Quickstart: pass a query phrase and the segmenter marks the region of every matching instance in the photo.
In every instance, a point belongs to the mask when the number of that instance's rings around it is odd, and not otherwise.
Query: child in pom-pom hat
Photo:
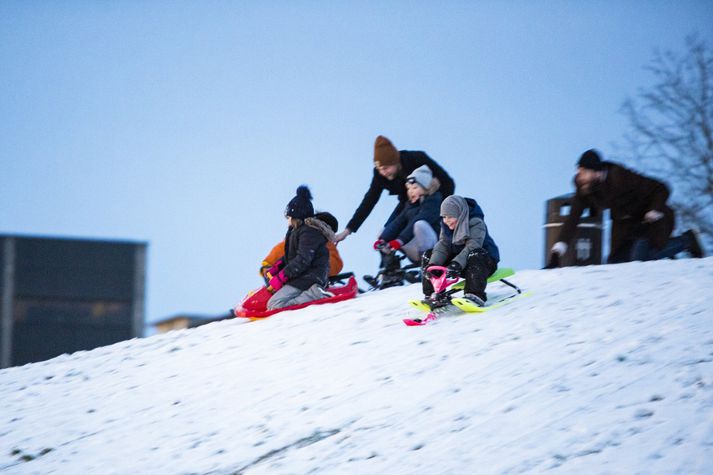
[[[328,283],[329,253],[327,242],[334,241],[334,232],[327,223],[315,217],[311,192],[307,186],[303,185],[297,188],[296,196],[288,203],[284,214],[288,221],[288,228],[285,239],[285,254],[264,274],[268,282],[267,288],[273,293],[266,307],[271,310],[304,303],[331,296],[325,289]]]
[[[273,247],[261,263],[259,271],[260,276],[264,278],[267,271],[281,259],[285,254],[285,241],[283,239]],[[343,261],[336,245],[331,240],[327,244],[329,252],[329,277],[339,275],[343,268]],[[315,213],[315,218],[324,222],[329,225],[332,230],[336,233],[338,230],[338,221],[330,212],[323,211]]]

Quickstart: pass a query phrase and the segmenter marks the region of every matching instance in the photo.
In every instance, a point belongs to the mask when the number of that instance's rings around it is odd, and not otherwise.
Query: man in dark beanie
[[[350,234],[356,232],[372,211],[384,190],[388,191],[390,195],[398,195],[398,204],[384,225],[388,225],[403,209],[408,200],[406,189],[406,178],[421,166],[427,165],[433,175],[440,183],[440,192],[443,199],[453,194],[455,189],[455,183],[445,170],[425,153],[421,151],[415,151],[397,150],[388,138],[381,136],[377,136],[374,147],[374,165],[373,176],[370,186],[353,216],[343,231],[335,236],[337,242],[344,240]]]
[[[560,256],[567,252],[568,244],[575,235],[576,229],[584,209],[591,208],[600,210],[609,209],[612,221],[609,263],[618,263],[636,260],[651,260],[675,257],[677,253],[686,251],[694,257],[703,257],[703,251],[694,232],[690,230],[677,237],[671,238],[675,220],[674,211],[665,204],[670,194],[668,187],[660,181],[641,175],[613,162],[603,161],[597,150],[587,150],[581,155],[574,180],[576,189],[570,213],[562,228],[558,239],[551,249],[551,256],[548,268],[557,267]]]
[[[588,170],[601,171],[604,169],[604,163],[601,159],[597,151],[593,149],[591,149],[584,152],[581,156],[577,163],[578,167],[584,169]]]

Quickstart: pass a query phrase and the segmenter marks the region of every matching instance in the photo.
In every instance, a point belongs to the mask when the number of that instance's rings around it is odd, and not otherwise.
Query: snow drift
[[[311,307],[251,323],[233,320],[64,356],[49,361],[0,371],[0,473],[202,473],[226,474],[289,473],[555,473],[706,473],[713,458],[713,258],[520,272],[512,279],[534,295],[485,314],[444,318],[429,327],[406,328],[400,319],[419,314],[405,303],[419,294],[419,285],[390,289],[338,304]]]

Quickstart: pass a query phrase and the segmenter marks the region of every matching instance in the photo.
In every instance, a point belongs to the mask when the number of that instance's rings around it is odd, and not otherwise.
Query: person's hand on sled
[[[376,250],[386,254],[390,252],[393,250],[389,247],[389,243],[382,239],[379,239],[374,242],[373,247]]]
[[[336,234],[335,237],[334,243],[337,244],[345,239],[353,232],[348,228],[346,228],[341,232]]]
[[[390,249],[395,251],[400,249],[403,245],[402,241],[398,239],[395,239],[388,242],[388,246]]]
[[[279,272],[274,276],[269,279],[267,286],[267,290],[272,293],[274,293],[281,289],[287,281],[287,277],[285,275],[284,270]]]
[[[264,275],[268,281],[278,274],[282,269],[284,266],[284,262],[282,258],[280,258],[270,267],[266,270]]]
[[[447,275],[450,277],[456,278],[457,277],[461,277],[461,274],[463,270],[461,264],[456,261],[451,261],[447,267]]]

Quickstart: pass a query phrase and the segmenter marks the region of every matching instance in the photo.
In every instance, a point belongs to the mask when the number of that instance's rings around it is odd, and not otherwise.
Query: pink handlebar
[[[440,292],[444,290],[450,285],[458,282],[459,278],[448,278],[448,271],[446,267],[442,266],[435,266],[430,266],[426,269],[427,275],[436,292]],[[441,272],[440,276],[433,275],[432,271],[439,271]]]

